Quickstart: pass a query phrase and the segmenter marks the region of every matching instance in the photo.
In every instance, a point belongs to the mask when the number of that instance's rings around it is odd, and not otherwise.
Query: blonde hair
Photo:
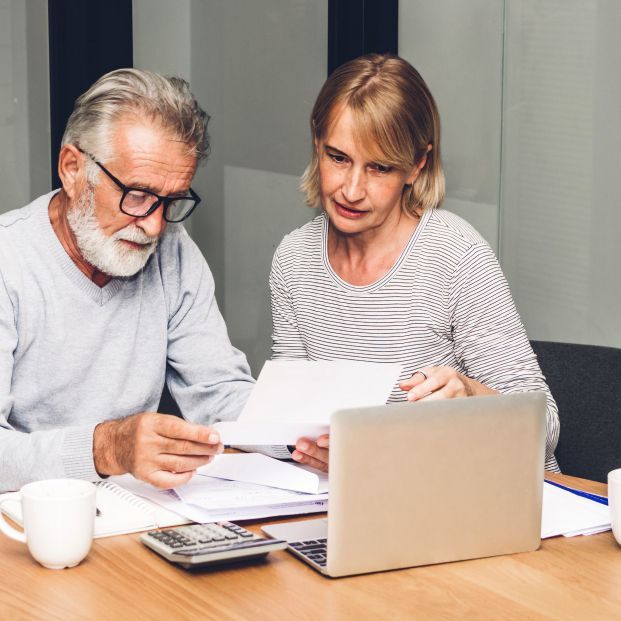
[[[310,120],[313,149],[311,160],[303,175],[300,188],[306,195],[306,203],[313,207],[320,206],[319,159],[316,144],[325,137],[338,110],[347,107],[353,115],[358,141],[383,163],[407,171],[427,157],[414,184],[403,187],[402,208],[414,216],[418,209],[429,209],[439,207],[445,196],[445,183],[440,154],[440,120],[435,102],[426,84],[418,72],[406,61],[396,56],[372,54],[352,60],[336,69],[325,82],[314,105]]]

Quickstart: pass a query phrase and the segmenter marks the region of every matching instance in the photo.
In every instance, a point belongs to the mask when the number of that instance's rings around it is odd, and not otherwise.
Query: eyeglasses
[[[190,196],[173,197],[169,196],[161,196],[152,191],[140,188],[129,187],[124,184],[89,153],[77,147],[79,151],[91,159],[117,186],[122,192],[119,204],[120,211],[132,217],[143,218],[148,216],[163,204],[163,218],[168,222],[180,222],[189,217],[192,212],[201,201],[200,197],[190,188],[189,190]]]

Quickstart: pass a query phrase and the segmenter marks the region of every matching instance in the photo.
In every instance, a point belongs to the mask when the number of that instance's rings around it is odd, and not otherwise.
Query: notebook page
[[[96,482],[96,506],[99,513],[95,519],[94,537],[97,538],[142,531],[159,527],[172,526],[189,523],[188,519],[163,508],[148,500],[140,498],[129,491],[122,488],[114,482],[109,480]],[[5,503],[2,511],[22,527],[23,523],[21,504],[17,499],[15,502]],[[124,477],[115,477],[116,480]],[[129,479],[134,480],[129,474]]]
[[[157,527],[154,512],[146,502],[110,481],[106,480],[96,483],[97,490],[96,497],[96,505],[99,512],[95,521],[95,538],[140,531]]]
[[[145,496],[145,490],[152,490],[156,492],[162,491],[144,482],[137,480],[130,474],[111,477],[104,483],[108,483],[112,488],[116,488],[115,495],[118,499],[122,497],[131,504],[132,508],[139,509],[143,516],[143,521],[148,521],[148,525],[139,530],[145,530],[153,528],[161,528],[181,525],[191,523],[191,520],[177,513],[154,502]]]

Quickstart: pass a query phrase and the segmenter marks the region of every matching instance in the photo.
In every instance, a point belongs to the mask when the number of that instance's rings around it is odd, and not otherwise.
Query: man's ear
[[[81,192],[86,180],[86,165],[85,156],[73,144],[65,144],[60,151],[58,161],[58,174],[65,192],[70,199],[74,200]]]

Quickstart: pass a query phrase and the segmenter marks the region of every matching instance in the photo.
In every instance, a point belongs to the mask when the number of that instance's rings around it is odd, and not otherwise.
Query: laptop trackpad
[[[279,524],[269,525],[262,527],[262,531],[270,537],[284,540],[288,542],[305,541],[327,538],[328,526],[328,522],[327,518],[320,518]]]

